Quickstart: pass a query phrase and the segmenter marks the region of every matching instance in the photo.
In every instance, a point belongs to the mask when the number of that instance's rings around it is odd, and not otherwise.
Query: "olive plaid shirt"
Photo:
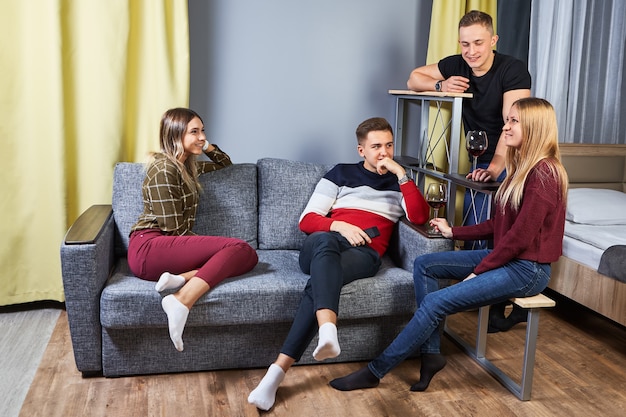
[[[182,176],[177,167],[162,154],[156,154],[154,161],[148,167],[142,188],[143,202],[144,209],[138,220],[131,229],[131,233],[137,230],[150,229],[159,229],[167,235],[193,235],[192,229],[195,222],[195,218],[199,197],[199,192],[195,187],[191,188],[183,181]],[[213,161],[196,161],[199,174],[217,170],[232,164],[229,156],[214,145],[216,150],[204,153]]]

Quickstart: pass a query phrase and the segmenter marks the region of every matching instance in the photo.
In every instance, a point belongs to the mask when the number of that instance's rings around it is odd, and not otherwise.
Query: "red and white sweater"
[[[395,223],[404,215],[414,224],[423,224],[428,220],[429,206],[412,180],[400,186],[397,181],[396,175],[389,173],[382,175],[367,170],[362,162],[355,164],[338,164],[327,173],[318,183],[300,218],[300,229],[308,234],[318,231],[330,231],[330,225],[335,221],[343,221],[359,227],[364,230],[374,226],[378,227],[380,235],[372,240],[371,247],[382,256],[387,249]]]

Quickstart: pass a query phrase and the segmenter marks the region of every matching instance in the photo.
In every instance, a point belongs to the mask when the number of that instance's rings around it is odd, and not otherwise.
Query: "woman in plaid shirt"
[[[205,293],[224,279],[248,272],[257,264],[258,258],[255,250],[242,239],[212,236],[199,236],[192,232],[198,203],[200,186],[198,180],[199,174],[220,169],[232,164],[228,155],[207,141],[202,120],[198,114],[187,108],[175,108],[167,111],[162,118],[160,128],[160,138],[161,152],[154,154],[152,162],[148,166],[142,189],[144,207],[143,212],[131,230],[128,252],[128,261],[131,271],[139,278],[156,282],[155,289],[159,291],[179,288],[176,293],[165,296],[162,301],[162,307],[167,315],[170,337],[178,351],[183,351],[182,333],[191,307]],[[204,152],[213,161],[196,161],[196,156]]]

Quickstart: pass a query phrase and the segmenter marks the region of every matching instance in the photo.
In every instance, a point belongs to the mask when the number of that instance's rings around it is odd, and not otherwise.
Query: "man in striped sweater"
[[[248,397],[248,401],[259,409],[268,410],[273,406],[277,389],[292,365],[299,360],[315,335],[319,334],[319,342],[312,356],[319,361],[336,357],[341,353],[336,328],[340,293],[343,285],[358,279],[375,276],[381,264],[381,259],[387,248],[395,223],[405,214],[411,223],[422,224],[428,220],[429,207],[414,182],[409,180],[403,167],[393,160],[393,130],[385,118],[371,118],[361,123],[356,129],[357,151],[364,161],[354,164],[337,164],[319,182],[300,218],[299,228],[308,235],[301,251],[299,260],[301,269],[310,276],[292,326],[277,358],[257,387]]]

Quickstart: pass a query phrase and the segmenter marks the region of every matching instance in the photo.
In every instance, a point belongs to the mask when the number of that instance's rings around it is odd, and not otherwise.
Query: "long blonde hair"
[[[561,162],[560,152],[558,144],[558,131],[555,111],[552,105],[545,99],[531,97],[517,100],[512,106],[517,108],[519,115],[519,121],[522,133],[522,142],[520,148],[508,147],[506,155],[505,164],[507,175],[496,194],[496,200],[503,209],[508,202],[516,211],[520,208],[523,196],[524,185],[530,171],[542,160],[547,160],[551,176],[555,176],[560,184],[559,190],[564,203],[566,202],[568,185],[568,179],[566,171]]]
[[[195,155],[189,155],[182,164],[180,157],[184,155],[183,138],[186,132],[189,122],[196,117],[202,121],[202,118],[193,110],[186,108],[174,108],[166,111],[161,118],[160,127],[160,141],[161,151],[167,159],[171,161],[179,170],[185,184],[192,189],[200,189],[200,185],[198,181],[198,175]]]

